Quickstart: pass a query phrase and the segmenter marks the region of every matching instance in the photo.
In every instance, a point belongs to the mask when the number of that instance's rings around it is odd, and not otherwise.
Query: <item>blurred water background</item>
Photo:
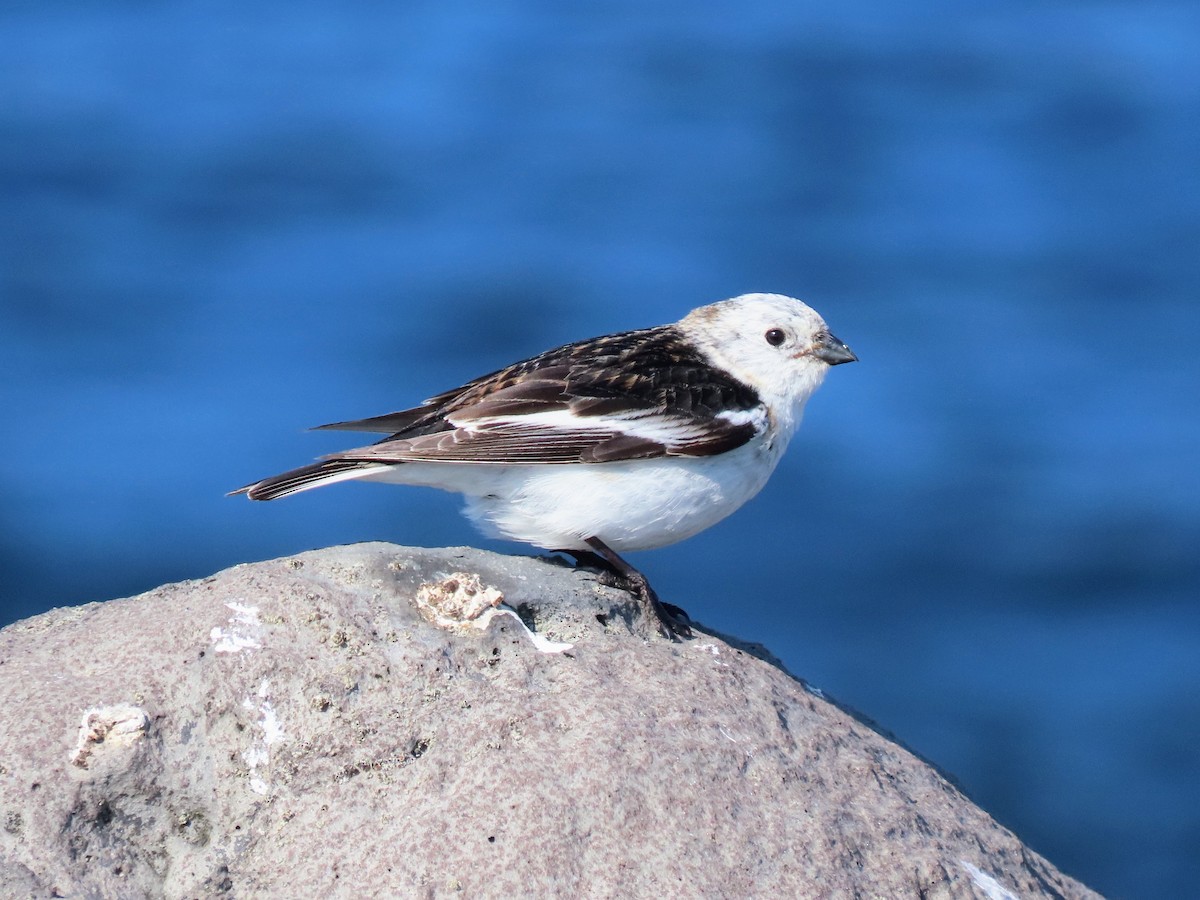
[[[1114,897],[1188,897],[1200,879],[1200,196],[1200,13],[1192,2],[896,3],[492,3],[6,3],[0,14],[0,429],[0,621],[134,592],[245,562],[361,539],[530,551],[480,539],[457,513],[457,498],[425,490],[350,485],[263,505],[223,497],[224,491],[347,445],[353,435],[302,432],[308,425],[400,409],[470,377],[567,340],[674,320],[694,306],[753,289],[797,294],[815,306],[863,361],[833,371],[765,493],[724,524],[683,545],[633,556],[663,594],[709,626],[767,643],[793,671],[870,716],[957,777],[972,797],[1064,869]]]

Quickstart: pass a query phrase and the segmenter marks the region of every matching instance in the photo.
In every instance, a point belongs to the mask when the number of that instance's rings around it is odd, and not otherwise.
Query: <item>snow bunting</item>
[[[378,481],[434,487],[466,495],[466,515],[486,533],[573,555],[580,563],[601,566],[638,597],[668,636],[691,634],[685,613],[661,603],[644,577],[618,554],[660,547],[686,539],[728,516],[762,489],[799,424],[805,404],[833,366],[858,359],[847,346],[831,334],[822,318],[803,302],[783,295],[755,293],[700,307],[675,324],[625,332],[567,344],[435,396],[415,408],[319,428],[387,433],[378,443],[326,456],[318,462],[239,488],[252,500],[266,500],[346,480]]]

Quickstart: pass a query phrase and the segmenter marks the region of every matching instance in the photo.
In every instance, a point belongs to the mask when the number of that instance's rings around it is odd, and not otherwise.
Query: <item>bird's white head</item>
[[[798,425],[805,403],[822,382],[831,366],[858,360],[855,354],[831,333],[820,315],[800,300],[778,294],[752,293],[698,308],[680,321],[679,326],[714,363],[726,369],[758,392],[776,419],[776,425],[788,436]]]

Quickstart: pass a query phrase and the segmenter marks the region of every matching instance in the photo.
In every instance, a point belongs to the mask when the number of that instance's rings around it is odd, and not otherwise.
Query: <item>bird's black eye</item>
[[[766,341],[771,345],[777,347],[784,343],[786,336],[785,332],[779,328],[772,328],[766,331],[765,336]]]

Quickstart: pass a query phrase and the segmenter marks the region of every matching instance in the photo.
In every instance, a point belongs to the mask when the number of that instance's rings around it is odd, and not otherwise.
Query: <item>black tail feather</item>
[[[334,458],[321,461],[252,483],[231,492],[230,495],[245,494],[251,500],[267,501],[310,488],[344,473],[359,469],[379,468],[380,464],[375,462]]]

